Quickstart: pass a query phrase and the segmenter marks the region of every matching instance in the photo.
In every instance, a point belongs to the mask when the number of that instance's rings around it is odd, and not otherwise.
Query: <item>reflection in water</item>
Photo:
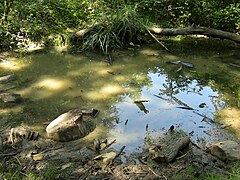
[[[213,119],[215,111],[225,106],[223,100],[216,103],[212,102],[212,97],[218,97],[219,93],[206,86],[202,86],[196,81],[184,81],[184,85],[182,84],[178,86],[176,81],[171,80],[170,85],[166,86],[166,82],[170,82],[167,75],[162,73],[152,73],[154,72],[148,74],[152,82],[151,88],[142,88],[141,98],[150,100],[150,102],[144,105],[140,104],[138,105],[139,109],[134,106],[134,103],[128,103],[132,101],[127,95],[122,102],[116,104],[116,105],[121,123],[117,124],[110,132],[117,138],[119,145],[118,146],[126,145],[129,152],[136,151],[136,148],[144,143],[144,138],[149,135],[154,136],[160,132],[168,130],[173,124],[176,129],[182,129],[188,133],[194,131],[192,139],[197,140],[198,138],[207,137],[206,131],[214,127],[207,121],[203,121],[204,117],[205,116]],[[193,110],[189,110],[186,108],[179,108],[179,102],[193,108]],[[207,105],[203,108],[198,107],[203,103]],[[124,123],[127,118],[128,120],[127,126]],[[148,108],[149,113],[145,113]]]
[[[139,108],[139,109],[145,113],[145,114],[149,113],[149,110],[147,110],[142,102],[135,102],[135,103]]]

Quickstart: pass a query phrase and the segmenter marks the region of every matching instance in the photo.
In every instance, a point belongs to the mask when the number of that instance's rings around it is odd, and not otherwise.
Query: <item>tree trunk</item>
[[[148,28],[148,29],[152,34],[161,35],[173,36],[180,35],[193,35],[193,34],[197,35],[197,34],[220,38],[224,39],[228,39],[238,43],[240,43],[240,35],[237,34],[211,28],[195,26],[189,26],[191,27],[179,28]]]

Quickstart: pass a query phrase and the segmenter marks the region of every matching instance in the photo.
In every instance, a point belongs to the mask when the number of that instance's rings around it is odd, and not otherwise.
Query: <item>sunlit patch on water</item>
[[[123,102],[118,103],[115,105],[119,119],[114,128],[110,132],[118,141],[117,147],[125,145],[128,152],[137,151],[136,147],[143,145],[144,139],[148,136],[154,136],[160,133],[166,132],[172,124],[177,129],[182,129],[187,133],[192,134],[192,139],[196,141],[202,138],[209,138],[205,131],[209,131],[215,125],[204,117],[205,116],[211,119],[214,119],[214,113],[218,110],[224,107],[225,103],[221,100],[219,100],[219,93],[210,87],[199,84],[196,80],[190,81],[184,86],[177,85],[175,81],[169,81],[167,74],[152,73],[147,74],[152,79],[151,87],[144,87],[143,86],[140,99],[135,99],[134,97],[125,96]],[[150,101],[148,102],[143,102],[141,107],[136,105],[135,100],[140,100],[142,99]],[[189,110],[182,105],[176,102],[177,99],[193,109],[195,110]]]
[[[33,95],[33,97],[31,98],[38,99],[42,99],[50,97],[54,95],[58,92],[61,92],[65,90],[69,90],[69,88],[72,88],[73,84],[69,79],[64,79],[54,78],[47,76],[42,76],[44,77],[40,77],[40,78],[37,82],[30,86],[20,91],[19,91],[23,96],[28,97]]]
[[[18,71],[28,67],[30,65],[23,62],[24,61],[19,61],[19,59],[13,58],[10,60],[8,60],[0,63],[0,69],[8,70],[13,71]]]
[[[93,100],[102,100],[102,101],[107,98],[110,98],[114,95],[122,94],[124,91],[124,90],[121,86],[117,85],[106,85],[99,89],[92,89],[92,91],[87,92],[86,95],[88,99]]]
[[[66,88],[67,84],[69,84],[71,83],[68,83],[70,82],[66,83],[66,81],[58,79],[49,78],[45,78],[47,79],[44,79],[36,84],[37,87],[41,88],[45,88],[49,90],[57,90],[61,89]]]

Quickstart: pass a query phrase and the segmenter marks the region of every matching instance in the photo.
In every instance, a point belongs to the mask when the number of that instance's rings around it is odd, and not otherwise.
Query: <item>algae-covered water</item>
[[[171,53],[155,48],[144,47],[134,52],[117,52],[113,54],[113,66],[108,65],[104,56],[93,54],[72,54],[51,52],[31,54],[19,57],[13,56],[6,53],[1,55],[6,57],[8,61],[0,63],[0,75],[15,74],[18,80],[4,84],[0,84],[0,89],[5,89],[9,87],[15,87],[8,92],[19,93],[25,99],[19,104],[14,106],[0,103],[0,126],[9,126],[28,125],[44,134],[46,125],[59,115],[74,108],[83,107],[99,109],[100,113],[96,120],[97,126],[93,133],[89,134],[83,141],[90,142],[95,138],[117,139],[117,143],[113,146],[117,148],[125,145],[128,152],[134,152],[139,150],[144,141],[151,137],[166,132],[173,125],[175,129],[181,129],[190,134],[193,140],[197,142],[211,140],[215,138],[219,139],[221,135],[211,134],[215,129],[222,127],[221,124],[232,125],[224,130],[230,136],[239,137],[240,121],[239,99],[240,95],[240,68],[231,65],[240,65],[239,48],[230,46],[222,51],[222,47],[214,49],[194,49],[183,51],[181,50]],[[195,68],[187,68],[179,69],[179,65],[169,64],[170,61],[183,61],[193,64]],[[133,103],[141,100],[148,101],[141,103]],[[183,103],[193,109],[187,108],[180,103]]]

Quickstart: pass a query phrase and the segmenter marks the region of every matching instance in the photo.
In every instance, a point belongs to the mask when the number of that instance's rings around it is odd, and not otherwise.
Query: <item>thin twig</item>
[[[151,101],[149,100],[138,100],[134,101],[134,103],[147,102]]]
[[[147,28],[146,29],[148,32],[157,42],[158,43],[163,47],[166,51],[171,52],[167,47],[154,36]]]
[[[199,146],[191,140],[189,141],[196,147],[201,150],[206,151],[204,149]]]
[[[15,158],[21,167],[21,165],[22,165],[19,159],[15,156],[12,157]]]
[[[204,118],[204,119],[208,119],[211,123],[215,123],[215,121],[214,120],[210,118],[205,115],[199,113],[195,111],[192,112],[194,113]]]
[[[159,175],[155,172],[149,167],[148,167],[151,172],[156,176],[159,178],[163,177],[167,180],[167,177],[163,175],[161,176]]]
[[[189,152],[188,150],[188,152],[177,158],[175,159],[178,160],[184,158]]]
[[[117,158],[119,155],[120,157],[121,152],[122,153],[126,146],[123,146],[120,150],[118,154],[115,156],[113,160]]]
[[[0,158],[2,156],[14,156],[20,152],[22,151],[17,151],[13,153],[4,154],[0,154]]]
[[[227,125],[223,125],[219,128],[224,129],[232,126],[232,124],[225,124]]]

